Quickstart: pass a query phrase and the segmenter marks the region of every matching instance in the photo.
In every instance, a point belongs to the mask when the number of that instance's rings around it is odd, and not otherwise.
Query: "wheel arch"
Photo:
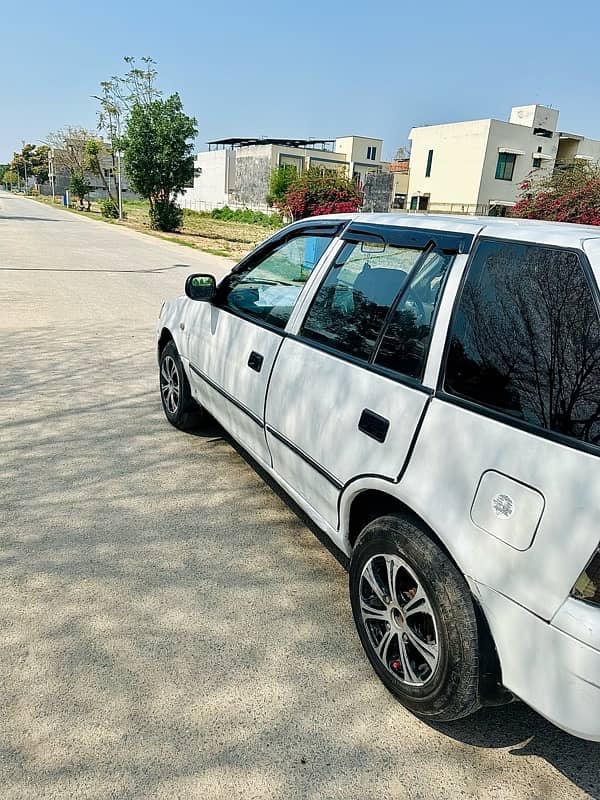
[[[173,336],[169,328],[165,326],[163,327],[159,336],[157,345],[158,353],[158,357],[160,357],[164,348],[169,341],[175,341]]]
[[[484,705],[497,705],[507,701],[506,691],[502,686],[502,670],[499,656],[487,617],[477,595],[472,588],[472,581],[455,557],[447,543],[432,527],[427,520],[406,502],[398,493],[399,484],[388,483],[378,479],[369,479],[353,487],[349,487],[343,496],[340,505],[341,532],[347,553],[351,555],[358,536],[365,526],[378,517],[393,513],[401,514],[411,521],[436,543],[451,561],[467,582],[474,604],[479,633],[479,641],[482,669],[482,700]]]

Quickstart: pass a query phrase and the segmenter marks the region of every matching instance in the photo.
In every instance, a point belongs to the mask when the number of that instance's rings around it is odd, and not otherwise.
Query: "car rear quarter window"
[[[428,351],[436,309],[442,287],[450,265],[453,259],[452,255],[435,250],[428,254],[407,283],[397,304],[390,315],[387,327],[378,349],[374,363],[405,376],[421,380]]]
[[[600,327],[594,294],[580,254],[571,250],[516,242],[484,240],[477,247],[455,311],[449,342],[444,388],[446,392],[520,421],[592,445],[600,445]]]

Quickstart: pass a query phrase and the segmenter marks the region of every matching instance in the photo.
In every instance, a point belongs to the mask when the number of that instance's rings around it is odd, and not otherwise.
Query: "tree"
[[[158,73],[156,69],[156,62],[150,57],[142,57],[143,68],[137,67],[135,57],[124,57],[125,62],[130,68],[124,76],[113,76],[108,80],[101,83],[102,96],[97,98],[101,104],[99,127],[103,128],[110,128],[111,122],[116,122],[116,117],[131,113],[134,105],[148,106],[155,101],[161,99],[162,93],[155,84]]]
[[[18,176],[16,172],[11,169],[6,169],[3,174],[2,178],[2,182],[6,185],[12,190],[13,186],[18,183]]]
[[[399,146],[396,151],[394,158],[394,161],[402,161],[408,159],[410,156],[410,149],[403,146]]]
[[[512,210],[512,215],[517,217],[586,224],[600,225],[600,165],[582,161],[557,166],[551,175],[547,175],[537,180],[531,176],[520,185],[521,194],[517,203]]]
[[[160,230],[176,230],[181,226],[183,213],[175,202],[175,198],[193,178],[194,172],[193,142],[197,132],[197,124],[195,119],[184,114],[179,94],[175,94],[165,99],[155,99],[145,103],[133,102],[122,141],[127,171],[132,188],[150,202],[150,227]]]
[[[357,212],[362,202],[362,193],[356,183],[337,171],[322,171],[316,167],[302,173],[294,180],[285,196],[283,205],[279,206],[284,213],[289,213],[293,219],[333,213]]]
[[[78,197],[80,210],[83,210],[84,202],[87,202],[87,210],[90,211],[90,202],[88,197],[91,187],[87,181],[83,173],[74,172],[71,176],[70,180],[69,189],[73,196]]]
[[[48,181],[48,155],[49,147],[45,145],[24,144],[22,151],[14,153],[10,167],[15,172],[24,180],[26,173],[28,178],[34,177],[37,184],[42,184]]]
[[[112,161],[113,174],[117,174],[119,167],[116,154],[122,149],[121,134],[121,121],[126,119],[135,104],[146,106],[151,102],[160,99],[162,92],[154,85],[157,75],[156,64],[152,58],[148,57],[142,58],[143,67],[137,67],[135,57],[124,57],[124,61],[130,68],[124,76],[113,76],[108,80],[102,81],[100,85],[101,94],[93,96],[99,101],[100,107],[98,114],[98,128],[107,140],[109,145],[109,151]]]
[[[111,148],[94,134],[86,129],[78,126],[69,126],[49,134],[47,138],[49,145],[54,149],[54,162],[56,168],[66,170],[70,176],[89,176],[99,178],[111,201],[116,205],[116,200],[107,181],[103,164],[106,158],[111,156]]]
[[[86,159],[86,142],[93,138],[93,134],[81,126],[68,126],[47,135],[47,141],[54,151],[54,162],[56,168],[65,170],[71,175],[75,173],[81,174],[85,173]]]
[[[90,172],[94,175],[100,177],[101,181],[110,201],[116,206],[117,202],[110,189],[101,160],[102,156],[111,155],[113,151],[108,151],[105,145],[99,139],[91,138],[86,141],[84,149],[86,170]],[[114,154],[113,156],[113,166],[114,164]],[[115,174],[115,168],[112,173]]]
[[[298,172],[295,166],[287,164],[279,167],[272,172],[270,180],[269,192],[266,199],[269,206],[276,206],[282,210],[285,205],[285,196],[298,176]]]

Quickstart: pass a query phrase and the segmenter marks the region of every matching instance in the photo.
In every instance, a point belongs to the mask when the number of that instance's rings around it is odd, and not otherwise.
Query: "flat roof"
[[[311,138],[305,139],[299,138],[295,139],[291,138],[276,138],[266,137],[233,137],[214,140],[206,142],[209,145],[218,145],[236,147],[270,144],[294,147],[309,147],[315,145],[335,144],[335,139],[317,139]]]

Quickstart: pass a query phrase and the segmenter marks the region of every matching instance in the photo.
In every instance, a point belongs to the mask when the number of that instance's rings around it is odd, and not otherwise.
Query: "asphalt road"
[[[162,300],[181,291],[187,272],[201,270],[222,274],[229,265],[222,259],[0,193],[0,799],[57,798],[311,799],[564,798],[600,797],[600,746],[568,737],[521,704],[482,712],[468,721],[433,728],[413,718],[391,699],[369,668],[353,630],[345,570],[293,508],[213,424],[197,437],[180,433],[165,423],[160,406],[154,350],[155,319]]]

